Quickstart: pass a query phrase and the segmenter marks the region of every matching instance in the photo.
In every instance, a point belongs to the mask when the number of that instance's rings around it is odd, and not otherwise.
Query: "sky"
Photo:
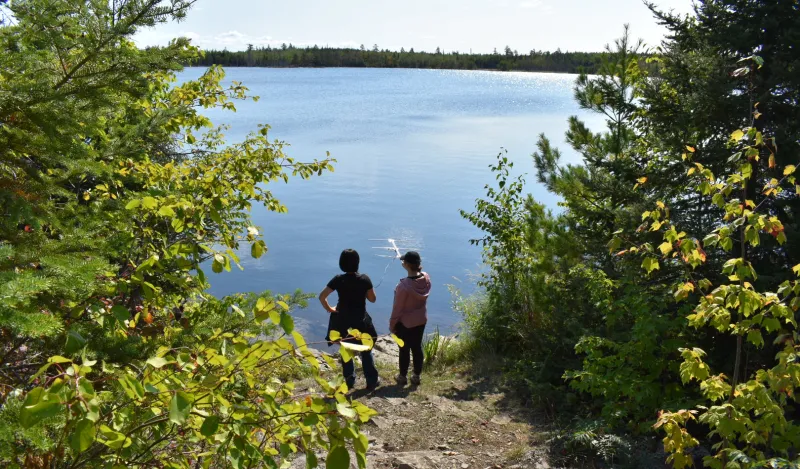
[[[165,44],[169,39],[180,36],[192,38],[194,44],[206,49],[243,50],[250,44],[257,46],[278,46],[284,42],[300,46],[358,47],[363,43],[368,49],[377,44],[380,49],[397,50],[401,48],[432,51],[439,47],[446,52],[452,51],[490,53],[496,47],[500,52],[507,45],[523,54],[531,50],[598,51],[620,35],[624,24],[629,23],[634,38],[642,38],[649,46],[657,46],[665,33],[641,0],[323,0],[199,0],[183,22],[167,24],[139,32],[135,40],[140,46]],[[662,9],[683,13],[691,12],[691,0],[654,0]]]

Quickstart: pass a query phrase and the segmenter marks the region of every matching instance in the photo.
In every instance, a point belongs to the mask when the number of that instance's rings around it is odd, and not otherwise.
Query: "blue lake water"
[[[289,208],[289,214],[275,214],[258,207],[252,217],[264,232],[269,252],[258,260],[242,255],[244,269],[210,276],[213,295],[250,291],[292,292],[297,289],[317,294],[338,271],[338,256],[343,248],[355,248],[361,255],[361,272],[368,274],[377,286],[390,260],[379,256],[375,247],[388,244],[370,239],[397,238],[399,246],[418,247],[434,285],[428,304],[430,327],[452,332],[462,319],[453,310],[448,283],[467,293],[474,289],[474,275],[481,271],[481,250],[467,242],[481,233],[460,217],[459,209],[472,210],[476,198],[484,195],[484,185],[495,180],[488,168],[503,147],[519,172],[528,174],[528,188],[537,200],[556,210],[557,200],[536,183],[531,156],[539,134],[543,132],[561,147],[566,162],[579,163],[578,156],[563,143],[569,115],[583,115],[571,96],[575,75],[501,72],[387,69],[288,69],[228,68],[226,80],[240,81],[261,99],[257,102],[237,102],[237,112],[208,111],[215,124],[229,124],[228,141],[238,141],[260,124],[271,125],[270,137],[290,143],[287,154],[301,160],[324,158],[327,150],[336,161],[335,172],[307,180],[291,180],[289,184],[274,184],[269,188]],[[389,266],[382,284],[376,288],[378,303],[369,306],[379,332],[386,332],[395,284],[406,273],[395,260]],[[314,298],[307,309],[295,313],[299,324],[312,342],[324,337],[327,315]],[[190,67],[180,74],[179,80],[195,78],[205,70]],[[595,129],[603,121],[590,115],[586,122]]]

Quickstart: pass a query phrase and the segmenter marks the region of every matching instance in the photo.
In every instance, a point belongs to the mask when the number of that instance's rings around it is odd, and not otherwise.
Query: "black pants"
[[[424,358],[422,344],[424,334],[425,324],[411,328],[407,328],[401,324],[397,324],[395,334],[404,341],[404,346],[400,347],[399,362],[400,374],[405,377],[408,371],[411,359],[411,355],[413,355],[414,374],[420,375],[422,371]]]

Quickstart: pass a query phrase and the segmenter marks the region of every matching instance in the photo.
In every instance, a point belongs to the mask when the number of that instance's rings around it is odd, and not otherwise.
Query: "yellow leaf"
[[[694,153],[696,151],[694,147],[687,145],[686,147],[687,151],[692,152],[690,153]]]
[[[331,330],[329,334],[329,340],[333,342],[338,340],[342,337],[341,336],[339,332],[335,330]]]
[[[391,334],[392,339],[401,347],[405,346],[404,345],[404,341],[394,334]],[[800,264],[798,264],[798,267],[800,267]]]
[[[769,168],[774,168],[776,165],[776,163],[774,154],[770,154],[769,160]]]
[[[647,177],[641,177],[637,179],[637,180],[639,184],[643,184],[647,181]]]
[[[344,347],[340,347],[340,353],[342,357],[342,360],[346,363],[352,360],[353,356],[348,350],[348,349]]]
[[[347,342],[342,342],[340,345],[345,349],[346,349],[358,352],[362,352],[369,351],[370,347],[366,345]]]
[[[741,140],[744,136],[744,132],[741,130],[737,129],[731,134],[731,138],[736,141],[737,141]]]
[[[796,168],[795,165],[787,165],[784,169],[783,174],[785,175],[789,175],[795,172]]]
[[[657,201],[656,205],[658,206],[656,207],[663,209],[665,208],[665,204],[661,201]]]
[[[673,248],[671,243],[669,242],[665,242],[658,246],[663,255],[667,255],[671,252]]]

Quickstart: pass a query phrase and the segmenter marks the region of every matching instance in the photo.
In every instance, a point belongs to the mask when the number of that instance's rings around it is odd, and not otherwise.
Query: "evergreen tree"
[[[2,6],[15,20],[0,28],[0,283],[0,466],[30,468],[227,466],[274,467],[297,452],[308,452],[309,465],[315,465],[314,447],[328,450],[327,467],[350,467],[345,442],[354,445],[360,467],[365,467],[366,438],[358,433],[358,420],[371,414],[364,405],[344,402],[342,383],[319,380],[316,392],[296,397],[291,380],[301,366],[317,371],[319,365],[294,327],[289,310],[304,303],[303,295],[273,295],[267,292],[216,299],[204,295],[211,276],[239,264],[239,255],[262,256],[266,248],[259,228],[252,225],[249,210],[260,207],[279,212],[286,210],[267,188],[269,181],[288,180],[290,171],[304,178],[330,170],[331,159],[300,163],[283,154],[283,146],[268,139],[268,127],[262,126],[237,145],[225,145],[221,131],[201,111],[208,108],[234,109],[234,101],[247,98],[243,85],[222,86],[223,69],[213,66],[197,80],[175,85],[175,72],[200,53],[182,38],[163,48],[138,49],[131,40],[137,30],[184,17],[193,1],[128,0],[109,2],[76,2],[64,0],[22,0]]]
[[[562,213],[554,217],[522,194],[521,181],[508,179],[508,162],[502,158],[492,168],[498,181],[476,205],[476,212],[464,215],[486,233],[482,239],[490,271],[484,279],[488,300],[485,312],[471,319],[474,334],[510,359],[509,377],[546,404],[564,409],[570,401],[559,377],[581,392],[571,400],[586,399],[580,412],[603,420],[591,430],[600,442],[602,432],[649,432],[655,422],[671,461],[677,467],[795,467],[800,432],[794,422],[800,373],[796,311],[800,306],[798,274],[798,188],[795,172],[800,161],[798,117],[798,52],[796,46],[800,13],[795,2],[708,0],[698,2],[693,17],[656,13],[671,35],[653,55],[623,37],[603,61],[595,77],[579,76],[574,95],[581,108],[606,116],[606,128],[601,133],[570,117],[567,141],[582,158],[581,164],[562,164],[560,154],[543,135],[533,159],[539,181],[561,198]],[[590,459],[602,460],[607,448],[583,446]],[[692,461],[691,448],[703,444],[710,455]],[[558,63],[570,55],[559,50],[545,57]],[[577,437],[565,446],[582,445]]]

